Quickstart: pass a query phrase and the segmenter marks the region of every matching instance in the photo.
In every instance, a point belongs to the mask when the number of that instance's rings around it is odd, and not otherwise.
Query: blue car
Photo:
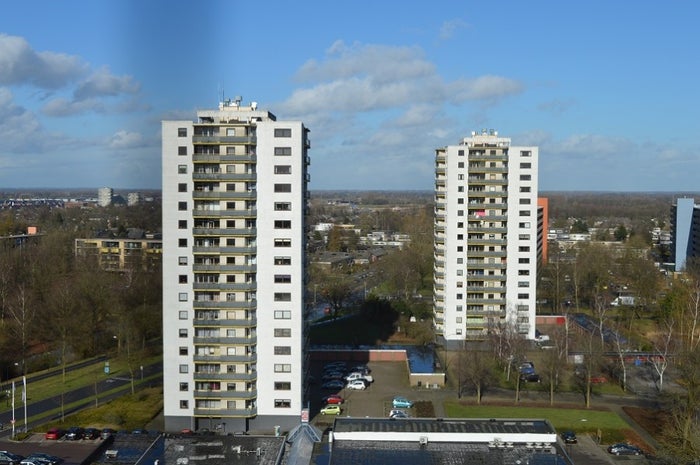
[[[411,408],[413,404],[413,402],[404,397],[400,396],[395,396],[397,397],[394,397],[392,402],[393,408]]]

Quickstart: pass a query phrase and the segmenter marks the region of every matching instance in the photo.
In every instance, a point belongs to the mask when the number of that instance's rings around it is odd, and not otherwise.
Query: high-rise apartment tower
[[[305,212],[307,205],[308,130],[300,121],[277,121],[274,114],[257,109],[256,103],[243,107],[238,98],[220,104],[218,110],[198,111],[196,121],[163,121],[162,126],[164,403],[165,427],[168,431],[207,428],[226,431],[271,430],[276,426],[286,428],[299,423],[303,395],[304,349]]]
[[[508,325],[527,338],[535,338],[536,275],[537,265],[537,198],[538,148],[512,146],[509,138],[499,137],[496,131],[475,132],[459,144],[436,149],[434,254],[434,315],[436,331],[447,341],[485,339],[491,331],[498,331]]]

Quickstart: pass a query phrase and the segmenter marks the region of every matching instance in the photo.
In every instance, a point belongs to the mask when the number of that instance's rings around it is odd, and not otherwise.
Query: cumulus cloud
[[[24,38],[0,33],[0,85],[8,85],[29,84],[45,89],[58,89],[74,81],[88,72],[89,66],[78,57],[54,52],[40,52],[33,50],[29,44]]]
[[[133,94],[139,91],[139,85],[133,81],[132,76],[116,76],[111,74],[108,68],[104,67],[98,70],[78,85],[74,93],[74,100],[78,101],[106,96],[116,96],[122,94]]]
[[[112,136],[109,142],[109,148],[119,149],[130,148],[141,146],[143,142],[143,136],[139,133],[133,132],[129,132],[124,130],[120,130]]]
[[[40,148],[41,139],[36,136],[42,128],[33,113],[15,103],[12,93],[6,88],[0,88],[0,140],[2,140],[2,148],[0,153],[13,151],[23,153],[34,151]]]
[[[385,110],[420,103],[438,105],[449,103],[457,104],[469,101],[491,101],[521,92],[524,86],[518,81],[500,76],[488,75],[445,82],[432,63],[426,59],[422,50],[416,47],[398,47],[357,43],[350,45],[338,40],[327,51],[324,61],[310,60],[301,67],[296,77],[305,87],[296,90],[282,106],[286,112],[299,115],[325,111],[364,112],[376,110]]]

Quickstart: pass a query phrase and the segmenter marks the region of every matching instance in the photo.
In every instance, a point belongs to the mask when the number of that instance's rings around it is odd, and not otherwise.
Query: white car
[[[370,383],[374,382],[373,381],[373,377],[370,375],[366,375],[359,372],[353,372],[346,376],[345,375],[345,379],[348,383],[349,382],[359,379],[364,379]]]
[[[352,381],[351,381],[347,384],[346,388],[348,389],[359,390],[365,390],[366,388],[366,384],[363,380],[357,379]]]

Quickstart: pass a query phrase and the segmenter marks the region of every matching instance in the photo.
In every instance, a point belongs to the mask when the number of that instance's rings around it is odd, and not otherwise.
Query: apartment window
[[[188,276],[186,275],[179,275],[178,279],[180,284],[186,284],[188,281]]]
[[[277,247],[291,247],[291,239],[274,239],[274,246]]]
[[[188,365],[186,364],[180,364],[179,367],[179,373],[188,373]]]
[[[178,294],[178,300],[181,302],[186,302],[188,298],[188,294],[185,292]]]
[[[187,229],[187,220],[179,220],[178,223],[178,228],[181,229]]]
[[[519,199],[519,204],[523,205],[527,205],[531,204],[531,199],[529,198],[523,198]]]
[[[187,165],[178,165],[178,174],[186,174],[187,172]]]
[[[528,234],[519,234],[519,240],[528,240],[530,239],[530,235]]]
[[[277,229],[291,229],[292,224],[291,220],[275,220],[274,223],[274,228]]]
[[[274,390],[291,390],[291,382],[275,382],[274,385]]]
[[[274,168],[274,173],[277,174],[291,174],[291,165],[275,165]]]
[[[460,204],[464,204],[464,200],[463,198],[459,198],[457,203]]]
[[[464,168],[464,162],[458,162],[458,168]]]
[[[458,210],[457,213],[458,216],[464,216],[464,210]]]
[[[178,192],[184,193],[182,192],[187,192],[187,184],[185,183],[179,183],[178,186]]]
[[[184,338],[188,336],[188,330],[185,328],[180,328],[179,331],[179,337]]]
[[[458,150],[458,156],[464,156],[464,150]]]
[[[463,264],[463,259],[464,258],[461,257],[457,258],[457,264]]]
[[[179,258],[178,256],[178,264],[181,265],[187,265],[188,263],[188,257],[184,256],[180,256]]]
[[[276,399],[275,398],[274,403],[275,408],[291,408],[291,400],[289,399]]]
[[[519,293],[517,298],[520,299],[527,299],[529,298],[529,294],[527,293]]]
[[[530,169],[531,167],[531,163],[529,162],[521,162],[520,164],[520,168],[525,169]]]
[[[463,228],[464,224],[463,222],[458,222],[457,225],[458,228]]]
[[[530,274],[530,270],[524,269],[526,270],[518,270],[518,275],[523,276],[529,276]]]
[[[274,364],[274,372],[279,373],[287,373],[291,372],[291,364]]]
[[[456,299],[458,300],[462,300],[463,298],[463,294],[459,293],[457,294],[456,295]]]
[[[188,409],[188,400],[180,400],[180,408],[183,409]]]
[[[457,246],[457,252],[463,252],[463,246]]]
[[[274,150],[274,155],[279,156],[289,156],[292,154],[291,151],[291,147],[275,147]]]
[[[274,313],[274,318],[277,319],[291,319],[291,311],[289,310],[275,310]]]
[[[182,201],[178,202],[178,209],[179,211],[183,211],[187,210],[187,202],[185,201]]]
[[[522,222],[520,223],[519,224],[519,228],[530,228],[530,222]]]
[[[531,151],[521,151],[520,154],[521,157],[531,157]]]
[[[527,186],[523,186],[519,188],[520,192],[527,193],[531,192],[531,187]]]
[[[180,384],[179,382],[180,390],[181,391],[188,391],[189,387],[187,382],[181,382]]]
[[[527,281],[519,281],[518,283],[518,287],[521,288],[529,288],[529,282]]]
[[[530,247],[528,246],[520,246],[519,248],[519,252],[528,252],[530,251]]]
[[[178,314],[180,320],[186,320],[188,317],[188,312],[185,310],[180,310]]]
[[[274,282],[277,283],[291,283],[291,275],[285,274],[281,274],[279,275],[275,275],[274,278]]]
[[[274,331],[274,337],[291,337],[291,328],[275,328]]]
[[[180,346],[182,347],[179,347],[179,355],[184,356],[188,355],[188,347],[184,346]]]
[[[458,186],[458,192],[464,192],[464,186]]]
[[[291,184],[287,183],[277,183],[275,184],[274,185],[274,192],[279,193],[288,193],[292,191],[291,186]]]
[[[529,306],[527,305],[517,305],[517,311],[520,312],[525,312],[529,311]]]
[[[291,346],[274,346],[274,354],[277,355],[291,355]]]
[[[275,128],[274,131],[274,137],[291,137],[291,129],[289,128]]]
[[[274,264],[277,265],[291,265],[291,257],[275,257],[274,260]]]
[[[519,258],[518,263],[522,264],[526,264],[530,263],[530,259],[528,258]]]
[[[519,216],[530,216],[530,213],[532,213],[528,210],[520,210],[519,212]]]
[[[460,180],[464,180],[464,175],[462,174],[458,174],[457,179]]]
[[[187,128],[178,128],[178,137],[187,137]]]
[[[274,295],[274,301],[279,302],[287,302],[291,301],[291,293],[283,292],[275,292]]]
[[[521,174],[520,176],[520,180],[523,181],[527,181],[531,180],[531,175],[529,174]]]

